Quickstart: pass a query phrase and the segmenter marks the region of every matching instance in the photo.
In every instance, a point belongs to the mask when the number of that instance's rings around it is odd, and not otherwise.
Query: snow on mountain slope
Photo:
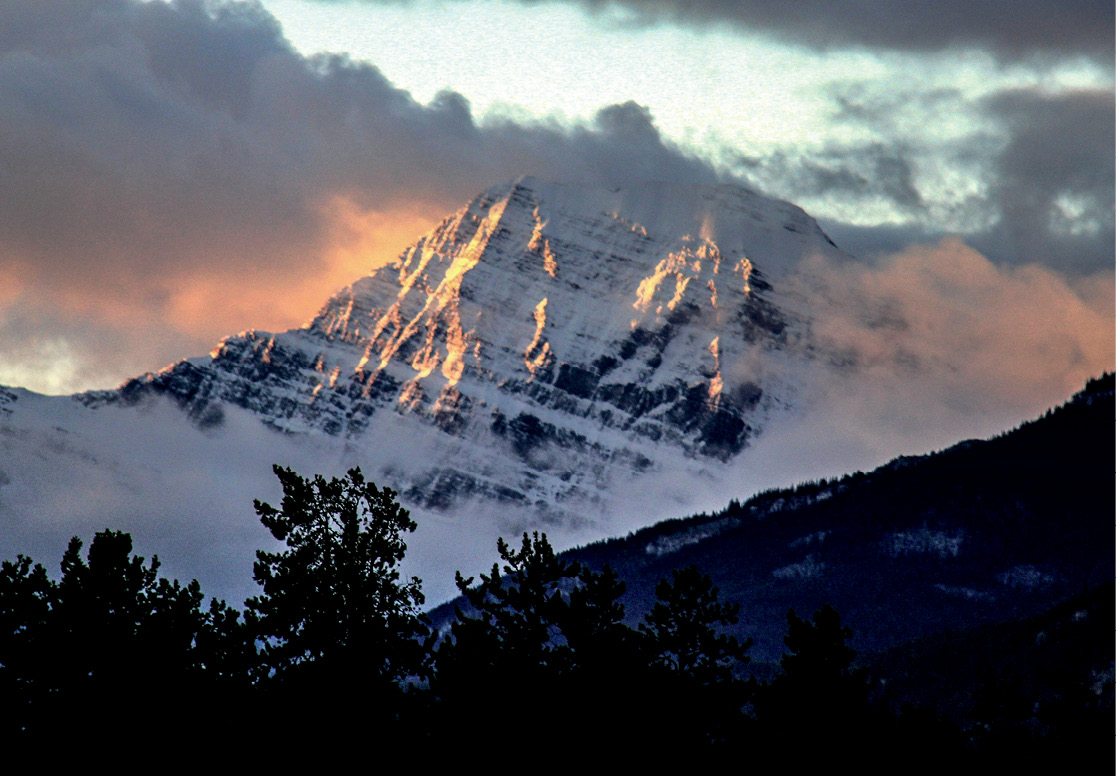
[[[267,471],[273,462],[334,474],[357,464],[374,480],[394,487],[424,516],[413,554],[421,575],[442,574],[447,595],[453,567],[491,552],[495,535],[538,525],[570,541],[595,538],[683,511],[769,424],[792,405],[811,356],[802,304],[779,294],[778,285],[808,255],[845,259],[804,211],[739,187],[656,184],[613,190],[561,185],[526,178],[485,191],[384,268],[338,292],[308,325],[279,334],[250,331],[224,340],[208,358],[189,359],[128,382],[119,389],[56,399],[10,390],[0,401],[0,528],[17,548],[50,520],[53,499],[70,499],[62,510],[109,524],[112,503],[129,513],[129,530],[144,532],[141,512],[166,510],[175,527],[155,516],[146,534],[212,532],[192,540],[210,548],[265,540],[250,511],[251,497],[278,498]],[[639,517],[620,520],[614,514],[635,507]]]
[[[653,470],[661,447],[725,461],[746,446],[772,411],[787,405],[791,386],[768,374],[749,374],[739,366],[785,348],[793,340],[792,315],[771,302],[767,272],[780,276],[807,252],[835,251],[811,219],[796,208],[736,187],[669,187],[661,184],[613,192],[561,186],[525,179],[487,191],[406,251],[397,262],[337,293],[307,327],[277,335],[249,332],[223,341],[209,361],[191,360],[126,384],[119,393],[90,397],[91,405],[156,393],[171,396],[203,424],[216,423],[227,404],[247,408],[278,430],[298,433],[316,429],[352,441],[378,436],[384,414],[410,415],[416,424],[437,426],[447,438],[444,454],[401,484],[412,501],[443,509],[472,494],[547,510],[568,499],[607,495],[615,470]]]

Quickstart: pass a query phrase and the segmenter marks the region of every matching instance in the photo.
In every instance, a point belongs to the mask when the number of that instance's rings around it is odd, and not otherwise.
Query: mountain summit
[[[250,595],[253,552],[270,541],[252,510],[253,499],[279,498],[271,464],[333,476],[358,465],[368,479],[398,491],[420,526],[409,542],[408,571],[423,577],[431,602],[453,595],[453,570],[475,573],[490,563],[497,537],[544,528],[558,548],[621,534],[665,518],[710,509],[763,487],[862,465],[862,460],[924,449],[943,433],[889,386],[911,387],[940,366],[876,340],[910,326],[885,298],[851,311],[851,324],[830,310],[850,297],[830,291],[842,268],[857,269],[803,210],[738,186],[651,184],[608,190],[524,178],[486,190],[404,251],[398,259],[334,294],[306,326],[275,334],[252,330],[226,339],[207,357],[187,359],[113,389],[55,398],[0,387],[0,547],[38,557],[57,557],[70,537],[110,527],[133,534],[138,552],[168,559],[167,572],[236,601]],[[896,381],[877,383],[890,370],[847,351],[841,328],[861,321],[877,350],[894,351]],[[841,412],[880,400],[873,418],[898,415],[919,433],[897,441]],[[863,436],[883,438],[878,449],[866,447]]]
[[[769,369],[748,368],[794,345],[801,332],[771,286],[808,254],[841,255],[816,223],[800,209],[738,186],[653,184],[610,190],[524,179],[488,189],[405,251],[399,259],[335,294],[307,326],[279,334],[251,331],[226,339],[205,359],[190,359],[128,382],[120,390],[87,395],[88,404],[136,402],[150,395],[170,396],[201,425],[219,424],[227,406],[245,408],[275,430],[294,434],[322,433],[344,440],[365,470],[384,469],[384,441],[390,441],[391,479],[411,503],[441,510],[474,496],[562,515],[562,503],[604,500],[615,476],[658,470],[669,456],[726,461],[741,451],[779,408],[793,399],[791,386]],[[418,457],[409,457],[397,446],[419,434],[428,440]]]

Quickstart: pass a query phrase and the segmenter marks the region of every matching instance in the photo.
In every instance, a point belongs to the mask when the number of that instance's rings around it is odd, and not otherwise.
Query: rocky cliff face
[[[246,408],[279,432],[339,436],[374,468],[384,447],[407,447],[400,429],[435,430],[444,443],[408,465],[399,486],[412,503],[447,508],[463,497],[478,496],[551,510],[569,499],[594,499],[605,493],[614,474],[656,471],[665,452],[714,461],[728,461],[762,431],[767,417],[793,400],[793,385],[769,366],[799,347],[800,317],[778,294],[777,281],[808,253],[840,254],[813,220],[798,208],[738,187],[650,185],[619,191],[551,184],[527,178],[486,191],[404,252],[396,261],[335,294],[307,326],[279,334],[250,331],[224,340],[207,359],[189,359],[131,381],[117,391],[86,394],[86,404],[131,403],[153,394],[172,397],[201,426],[220,425],[226,404]]]

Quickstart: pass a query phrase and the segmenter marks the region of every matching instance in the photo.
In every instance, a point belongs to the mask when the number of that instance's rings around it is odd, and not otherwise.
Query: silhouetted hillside
[[[1103,726],[1107,736],[1112,730],[1113,691],[1112,618],[1116,605],[1112,581],[1061,602],[1047,610],[1028,617],[930,636],[888,651],[870,661],[870,673],[887,679],[880,695],[894,710],[915,699],[957,720],[975,720],[991,727],[1023,727],[1045,733],[1050,727],[1087,738]]]
[[[991,440],[962,442],[940,453],[899,458],[874,471],[767,492],[715,514],[663,522],[625,537],[570,550],[565,556],[599,569],[608,563],[627,585],[628,622],[636,622],[654,601],[654,584],[674,569],[696,564],[720,586],[722,599],[742,605],[737,635],[754,638],[753,661],[776,661],[782,653],[787,609],[808,613],[828,602],[854,627],[853,645],[863,654],[882,651],[917,638],[1038,614],[1065,599],[1112,578],[1114,456],[1111,425],[1116,414],[1112,374],[1093,380],[1066,404]],[[434,612],[435,620],[449,615],[449,605]]]

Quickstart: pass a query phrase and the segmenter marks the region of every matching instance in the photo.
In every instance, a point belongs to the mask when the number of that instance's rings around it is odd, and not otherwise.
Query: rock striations
[[[384,267],[337,293],[306,326],[279,334],[250,331],[228,338],[205,359],[189,359],[128,382],[117,391],[84,394],[86,405],[133,403],[153,394],[171,397],[201,426],[219,425],[226,405],[244,407],[274,429],[290,434],[318,433],[343,439],[372,470],[382,449],[401,445],[400,428],[436,430],[439,443],[396,484],[414,504],[440,510],[473,496],[558,512],[565,501],[602,498],[615,475],[653,471],[667,454],[724,462],[741,451],[773,412],[792,402],[793,381],[748,364],[772,363],[772,355],[794,349],[801,334],[800,315],[772,287],[810,253],[842,256],[812,219],[798,208],[737,186],[652,184],[613,191],[523,179],[487,190]]]

